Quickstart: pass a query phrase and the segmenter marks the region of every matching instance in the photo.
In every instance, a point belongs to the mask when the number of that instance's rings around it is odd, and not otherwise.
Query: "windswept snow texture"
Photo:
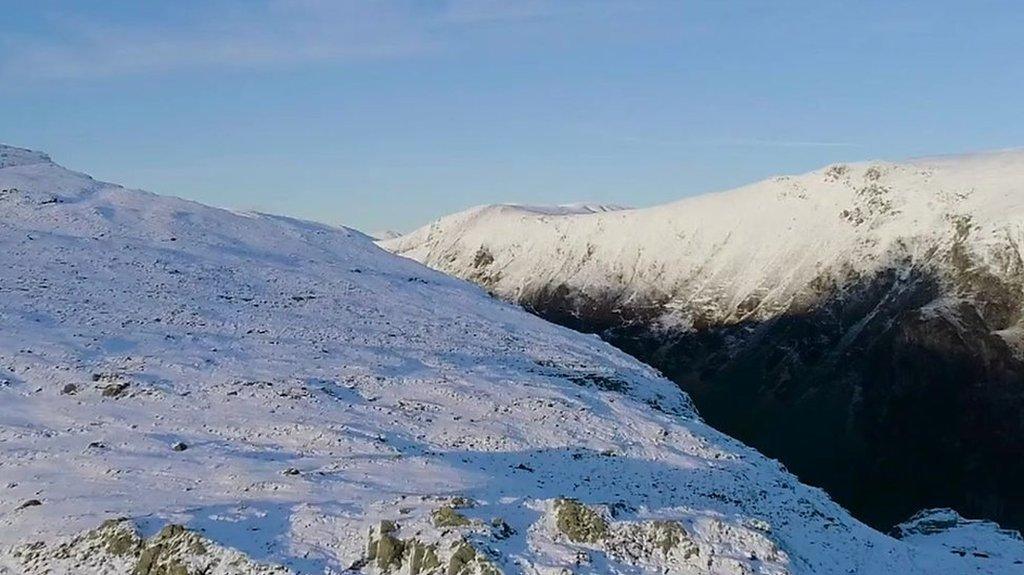
[[[1019,541],[972,531],[968,553],[954,553],[925,534],[900,542],[857,522],[819,490],[803,486],[776,463],[701,423],[676,385],[598,339],[560,328],[490,298],[477,288],[381,250],[362,234],[282,217],[234,213],[101,183],[53,164],[44,156],[0,146],[0,325],[0,553],[0,573],[199,572],[264,572],[251,565],[223,570],[233,548],[253,561],[310,573],[351,569],[371,573],[1004,573],[1019,572],[1024,553]]]
[[[477,208],[442,219],[382,246],[477,284],[550,320],[600,336],[657,368],[688,391],[709,423],[779,459],[806,481],[824,487],[856,515],[883,529],[926,507],[952,506],[966,515],[996,519],[1005,525],[1024,528],[1024,258],[1024,150],[894,163],[835,165],[805,175],[779,177],[738,189],[648,209],[553,216],[501,206]]]
[[[541,215],[568,215],[613,212],[631,209],[627,207],[609,204],[576,203],[551,206],[528,205],[518,204],[507,204],[506,207],[525,212]]]

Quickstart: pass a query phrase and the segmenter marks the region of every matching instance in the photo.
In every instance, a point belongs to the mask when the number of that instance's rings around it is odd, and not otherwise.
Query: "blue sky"
[[[373,230],[408,230],[440,215],[484,202],[561,203],[588,201],[644,206],[836,162],[962,152],[1024,146],[1024,1],[761,1],[391,0],[181,0],[174,2],[0,0],[0,142],[48,151],[58,162],[107,180],[229,207],[275,212]]]

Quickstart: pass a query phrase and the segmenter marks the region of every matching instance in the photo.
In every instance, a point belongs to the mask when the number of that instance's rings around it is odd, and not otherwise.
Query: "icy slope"
[[[567,331],[490,298],[476,288],[385,252],[360,233],[285,218],[229,212],[105,184],[59,167],[41,155],[0,147],[0,426],[0,573],[270,573],[276,564],[300,572],[433,573],[1011,573],[1024,562],[1024,545],[989,528],[989,535],[972,530],[967,554],[949,552],[947,531],[941,545],[916,534],[912,544],[890,538],[857,522],[819,491],[800,484],[779,465],[702,424],[677,386],[596,338]]]
[[[596,333],[663,371],[690,392],[710,423],[784,461],[796,474],[830,490],[842,503],[876,525],[888,527],[922,507],[953,506],[967,513],[1024,527],[1024,419],[1024,267],[1020,247],[1024,239],[1024,150],[910,162],[835,165],[805,175],[780,177],[727,192],[697,197],[654,208],[591,214],[549,215],[502,206],[477,208],[442,219],[408,235],[382,243],[388,249],[479,284],[554,321]]]

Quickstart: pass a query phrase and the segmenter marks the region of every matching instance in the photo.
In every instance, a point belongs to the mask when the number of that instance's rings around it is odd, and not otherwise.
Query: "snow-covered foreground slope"
[[[469,279],[556,322],[595,333],[658,368],[690,392],[708,422],[782,460],[801,477],[828,488],[838,500],[875,525],[890,526],[922,507],[953,506],[964,512],[1024,527],[1024,328],[1024,150],[894,163],[834,165],[805,175],[779,177],[728,192],[696,197],[659,207],[603,213],[558,215],[508,206],[477,208],[441,219],[406,236],[383,242],[384,247],[456,276]]]
[[[819,491],[800,484],[779,465],[702,424],[677,386],[596,338],[570,332],[491,299],[478,289],[382,251],[362,234],[280,217],[234,213],[113,186],[61,168],[41,155],[0,146],[0,515],[0,573],[245,573],[346,571],[373,573],[1010,573],[1022,569],[1024,544],[990,525],[946,523],[901,542],[861,525]]]

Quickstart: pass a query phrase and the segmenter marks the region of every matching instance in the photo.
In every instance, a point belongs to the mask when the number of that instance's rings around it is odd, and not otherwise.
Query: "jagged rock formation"
[[[969,556],[984,558],[988,555],[987,547],[991,546],[993,540],[1001,540],[1011,546],[1022,540],[1021,534],[1017,531],[1001,529],[993,522],[965,519],[951,509],[933,509],[919,512],[907,521],[896,526],[891,534],[904,541],[915,542],[955,556]],[[1024,569],[1024,561],[1013,563],[1019,569]]]
[[[1024,151],[895,163],[837,165],[802,176],[781,177],[729,192],[698,197],[655,208],[583,215],[549,215],[503,206],[479,208],[445,218],[403,237],[382,243],[386,248],[477,284],[550,320],[600,336],[662,371],[688,392],[708,422],[782,461],[804,480],[822,487],[866,522],[885,529],[924,507],[951,506],[970,516],[991,518],[1019,528],[1024,522],[1024,339]]]
[[[262,565],[254,562],[238,551],[224,548],[204,537],[179,525],[169,525],[150,538],[142,537],[133,523],[126,519],[113,519],[105,522],[97,529],[49,543],[39,541],[16,547],[8,553],[8,565],[0,564],[0,573],[6,568],[25,575],[92,573],[111,573],[141,575],[287,575],[291,572],[280,566]]]
[[[557,499],[550,508],[546,527],[555,540],[562,538],[583,548],[575,560],[583,565],[593,565],[604,557],[636,565],[646,565],[655,572],[670,573],[751,573],[780,574],[790,573],[790,560],[770,538],[770,528],[766,523],[754,521],[744,525],[729,524],[713,516],[699,518],[686,525],[679,521],[663,520],[635,521],[618,521],[614,519],[614,509],[598,509],[570,499]]]

